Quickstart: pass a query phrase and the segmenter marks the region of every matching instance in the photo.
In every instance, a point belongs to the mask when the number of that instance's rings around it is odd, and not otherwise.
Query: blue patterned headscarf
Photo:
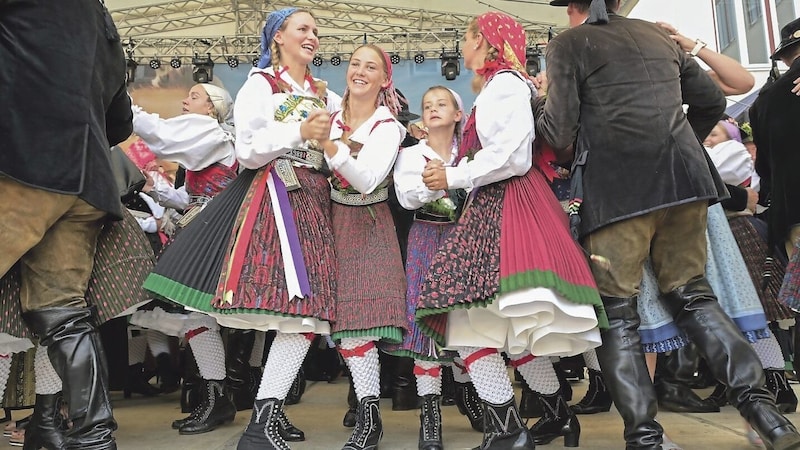
[[[272,63],[271,44],[275,35],[288,17],[298,10],[298,8],[290,7],[271,12],[268,16],[261,35],[261,55],[257,66],[263,69],[269,67]]]

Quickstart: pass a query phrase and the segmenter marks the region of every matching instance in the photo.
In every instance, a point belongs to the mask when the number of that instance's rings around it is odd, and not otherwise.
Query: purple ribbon
[[[276,189],[276,195],[278,199],[278,207],[282,213],[283,221],[285,227],[294,265],[301,291],[304,297],[310,297],[312,293],[308,277],[307,269],[305,265],[295,222],[293,211],[289,202],[288,195],[285,185],[273,167],[271,173]]]

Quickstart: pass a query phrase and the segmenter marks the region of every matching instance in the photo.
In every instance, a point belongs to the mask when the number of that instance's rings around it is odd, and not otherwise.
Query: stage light
[[[149,66],[151,69],[156,70],[160,68],[161,66],[161,61],[156,58],[149,60]]]
[[[170,61],[170,66],[174,69],[179,69],[181,66],[181,60],[179,57],[175,56]]]
[[[526,71],[529,76],[536,76],[540,72],[541,68],[541,58],[542,54],[540,49],[536,47],[528,47],[526,50],[526,66],[525,64]]]
[[[318,67],[322,65],[323,63],[323,58],[317,55],[312,58],[312,63],[313,65]]]
[[[255,56],[252,61],[252,65],[253,67],[257,67],[260,60],[260,58],[259,56]]]
[[[239,61],[237,57],[233,56],[229,56],[227,59],[227,63],[230,68],[237,68],[239,64]]]
[[[394,53],[390,55],[390,60],[392,64],[396,64],[395,65],[400,63],[400,57],[398,54]]]
[[[207,83],[213,81],[213,72],[214,64],[209,53],[206,57],[200,57],[196,54],[192,59],[193,69],[193,80],[197,83]]]
[[[338,55],[333,55],[335,56],[331,57],[330,63],[334,66],[338,66],[340,65],[342,61],[340,56]]]
[[[441,61],[441,73],[445,78],[446,80],[451,81],[455,80],[460,73],[460,63],[458,51],[452,52],[448,52],[443,50],[440,57]]]
[[[128,57],[126,60],[126,80],[127,84],[133,83],[135,79],[135,75],[136,69],[138,65],[132,56],[132,52],[129,52]]]
[[[416,64],[420,64],[424,63],[425,59],[425,57],[422,53],[418,53],[414,55],[413,59]]]

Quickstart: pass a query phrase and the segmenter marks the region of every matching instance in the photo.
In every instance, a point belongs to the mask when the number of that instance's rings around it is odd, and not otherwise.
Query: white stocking
[[[214,318],[198,313],[193,313],[191,319],[187,320],[183,333],[193,353],[201,377],[206,380],[222,380],[226,378],[225,354],[223,343],[219,331],[219,326]]]
[[[416,378],[417,394],[421,397],[428,395],[441,395],[442,390],[441,387],[442,383],[441,374],[441,367],[440,363],[415,359],[414,373]]]
[[[310,346],[311,341],[306,335],[277,332],[266,361],[259,389],[256,396],[258,400],[273,398],[281,400],[285,399],[301,367]]]
[[[514,355],[511,359],[516,363],[521,363],[516,366],[529,388],[538,393],[548,395],[557,392],[559,388],[559,382],[551,360],[547,357],[531,357],[530,353],[527,351],[519,355]]]
[[[379,397],[380,393],[380,366],[378,356],[378,351],[373,342],[378,338],[343,338],[340,344],[340,352],[344,358],[350,370],[357,397],[359,401],[366,397],[372,396]]]
[[[457,347],[458,352],[462,359],[467,362],[468,370],[474,386],[480,398],[490,404],[499,405],[506,403],[514,397],[512,385],[503,359],[496,350],[475,359],[469,357],[485,349],[474,347]]]

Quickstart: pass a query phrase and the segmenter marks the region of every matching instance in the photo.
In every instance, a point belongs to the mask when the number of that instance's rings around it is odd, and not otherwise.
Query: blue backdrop
[[[419,115],[422,96],[427,89],[436,85],[442,85],[460,93],[468,113],[476,96],[471,90],[472,72],[464,68],[461,60],[461,73],[454,81],[447,81],[441,74],[441,62],[437,60],[428,60],[421,64],[417,64],[410,60],[401,60],[399,64],[393,65],[393,77],[395,86],[402,91],[410,103],[410,110]],[[215,82],[224,86],[234,97],[243,83],[251,67],[248,63],[242,63],[238,68],[232,69],[223,64],[216,64],[214,70]],[[344,93],[346,85],[345,76],[348,64],[344,60],[340,66],[333,66],[326,60],[321,67],[312,66],[312,72],[314,76],[327,81],[330,89],[340,95]]]

